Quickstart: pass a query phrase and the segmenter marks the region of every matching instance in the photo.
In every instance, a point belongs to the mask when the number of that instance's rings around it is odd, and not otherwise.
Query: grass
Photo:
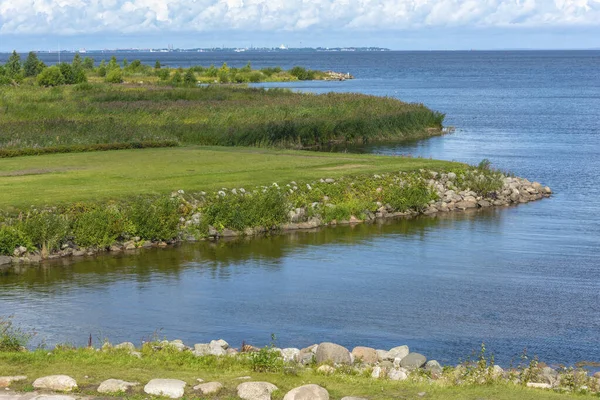
[[[330,376],[319,375],[313,368],[288,370],[288,372],[262,373],[253,371],[248,363],[229,357],[195,357],[189,352],[162,351],[145,354],[141,359],[128,355],[126,351],[98,352],[94,350],[62,348],[51,352],[43,350],[25,353],[0,353],[0,375],[27,375],[27,382],[13,383],[12,388],[21,391],[30,391],[33,380],[44,375],[63,374],[71,376],[78,382],[80,395],[97,395],[96,388],[105,379],[113,378],[141,382],[127,398],[149,398],[142,391],[145,383],[154,378],[172,378],[187,381],[186,399],[200,398],[199,394],[193,392],[192,387],[197,384],[196,379],[201,378],[207,381],[219,381],[226,387],[219,395],[201,398],[208,399],[237,399],[235,387],[242,381],[235,379],[244,376],[251,376],[253,381],[266,381],[275,384],[280,389],[272,395],[274,400],[281,399],[292,388],[311,383],[319,384],[328,390],[332,400],[340,399],[345,396],[361,396],[372,400],[395,399],[492,399],[496,400],[521,399],[573,399],[598,398],[591,395],[560,393],[525,388],[520,386],[503,383],[483,385],[443,386],[416,380],[397,382],[385,380],[376,380],[364,375],[353,373],[348,370],[341,370]]]
[[[280,90],[252,89],[236,86],[218,86],[179,88],[151,85],[85,83],[48,88],[29,85],[0,87],[0,157],[3,150],[23,151],[27,155],[27,149],[52,148],[56,149],[81,146],[122,143],[177,142],[183,145],[272,146],[291,148],[304,148],[324,145],[334,142],[359,142],[381,140],[411,140],[440,134],[444,115],[431,110],[420,104],[408,104],[395,99],[348,93],[317,95]]]
[[[329,153],[320,153],[301,151],[245,148],[205,147],[187,147],[127,150],[85,153],[54,154],[37,156],[0,159],[0,209],[7,210],[24,207],[113,200],[147,194],[163,194],[182,189],[186,191],[201,190],[210,191],[222,188],[247,187],[296,180],[305,181],[330,177],[334,178],[356,174],[380,173],[398,171],[410,171],[426,168],[435,170],[455,168],[461,164],[443,161],[415,158]]]

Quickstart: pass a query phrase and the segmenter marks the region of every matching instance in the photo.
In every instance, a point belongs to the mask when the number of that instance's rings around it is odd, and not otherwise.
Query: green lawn
[[[251,188],[258,185],[276,182],[285,184],[293,180],[310,180],[356,174],[414,170],[422,168],[439,169],[450,167],[453,163],[442,161],[417,158],[275,150],[231,147],[180,147],[176,148],[143,149],[84,153],[58,154],[0,159],[0,209],[22,208],[31,205],[51,205],[84,201],[103,201],[141,194],[169,193],[175,190],[195,191],[239,187]]]
[[[248,365],[231,358],[195,357],[190,353],[164,353],[145,354],[141,360],[122,352],[108,353],[80,349],[73,351],[38,351],[30,353],[0,353],[0,375],[27,375],[27,382],[13,384],[13,390],[30,390],[32,381],[44,375],[66,374],[76,379],[81,395],[97,395],[96,388],[103,380],[111,378],[122,379],[142,383],[127,397],[137,399],[149,398],[142,391],[143,385],[153,378],[172,378],[187,381],[186,399],[237,399],[235,387],[241,382],[235,378],[250,375],[253,381],[266,381],[275,384],[280,390],[273,394],[273,400],[282,399],[286,392],[295,387],[311,383],[319,384],[328,390],[332,400],[338,400],[345,396],[361,396],[372,400],[405,399],[454,399],[469,400],[484,399],[488,400],[539,399],[574,399],[597,398],[596,396],[562,394],[501,383],[497,384],[476,386],[444,386],[434,383],[413,381],[395,382],[384,380],[375,380],[367,376],[338,371],[332,376],[319,375],[313,368],[296,369],[287,373],[259,373],[252,371]],[[198,377],[208,381],[220,381],[226,388],[217,396],[201,396],[192,390]]]

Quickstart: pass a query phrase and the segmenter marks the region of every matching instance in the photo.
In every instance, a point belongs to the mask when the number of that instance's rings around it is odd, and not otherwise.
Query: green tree
[[[43,70],[37,77],[37,83],[41,86],[56,86],[65,84],[65,79],[61,72],[61,69],[57,66],[52,66]]]
[[[69,64],[65,62],[64,62],[60,64],[59,63],[59,68],[64,78],[66,84],[72,84],[76,83],[76,74],[73,67]]]
[[[38,58],[35,52],[30,52],[23,66],[24,73],[26,77],[34,77],[38,75],[45,66]]]
[[[188,69],[185,74],[183,80],[185,85],[188,86],[194,86],[197,84],[197,80],[195,75],[193,71],[190,69]]]
[[[175,86],[180,85],[182,82],[182,76],[179,70],[177,70],[171,79],[171,84]]]
[[[161,69],[161,65],[160,61],[157,60],[155,63],[155,66],[154,67],[156,70]]]
[[[79,53],[76,53],[73,60],[71,64],[74,69],[82,69],[83,67],[83,62],[81,57]]]
[[[115,56],[112,56],[107,66],[107,69],[110,70],[116,69],[120,69],[120,67]]]
[[[241,72],[248,73],[252,71],[251,64],[249,61],[246,66],[242,67],[240,70]]]
[[[156,75],[158,76],[161,81],[167,81],[170,76],[170,71],[168,68],[164,68],[156,71]]]
[[[103,59],[100,64],[97,70],[98,76],[103,77],[105,77],[107,73],[107,70],[106,61]]]
[[[217,77],[218,73],[218,69],[213,65],[215,64],[211,64],[209,68],[206,71],[205,75],[209,77]]]
[[[107,72],[106,76],[105,81],[109,83],[122,83],[123,79],[122,72],[120,68],[116,68],[118,69],[113,69]]]
[[[87,70],[92,70],[94,67],[94,59],[90,57],[85,57],[83,61],[83,68]]]
[[[8,76],[14,79],[20,76],[22,67],[20,55],[15,51],[13,51],[13,52],[9,58],[8,61],[5,66],[7,73]]]
[[[123,68],[127,68],[129,64],[127,59],[125,57],[122,62]]]

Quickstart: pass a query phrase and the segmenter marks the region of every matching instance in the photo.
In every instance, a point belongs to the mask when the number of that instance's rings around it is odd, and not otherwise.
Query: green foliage
[[[204,211],[204,217],[207,224],[212,225],[220,229],[229,228],[241,231],[249,227],[256,227],[260,226],[269,228],[286,222],[288,217],[286,203],[283,191],[277,187],[272,186],[249,193],[226,193],[222,190],[214,200],[209,203]]]
[[[173,75],[171,79],[171,84],[174,86],[182,85],[180,84],[184,81],[183,80],[182,76],[179,70],[177,70]]]
[[[76,53],[72,62],[71,65],[72,66],[74,70],[83,69],[83,62],[81,57],[79,53]]]
[[[197,84],[197,80],[195,75],[193,71],[190,69],[188,69],[185,74],[183,80],[184,84],[187,86],[194,86]]]
[[[30,52],[23,66],[24,73],[26,77],[34,77],[38,75],[45,68],[45,64],[38,59],[35,52]]]
[[[64,85],[66,82],[61,70],[58,66],[52,66],[45,69],[38,75],[37,80],[38,85],[43,86],[55,86]]]
[[[271,336],[272,339],[270,345],[264,347],[257,351],[250,353],[250,357],[249,359],[252,370],[256,372],[277,372],[283,370],[283,360],[279,351],[275,350],[275,341],[276,339],[274,333]]]
[[[169,79],[170,75],[170,70],[167,68],[161,68],[163,69],[158,69],[156,72],[156,76],[162,81],[166,81]]]
[[[129,142],[90,144],[76,145],[60,146],[53,146],[33,148],[13,149],[0,149],[0,158],[10,158],[24,156],[30,156],[47,154],[68,153],[89,152],[134,149],[151,148],[172,147],[177,147],[179,143],[173,140],[139,141],[133,141]]]
[[[281,67],[267,67],[269,68],[264,68],[260,70],[265,76],[270,77],[273,75],[275,75],[280,73],[284,70],[281,69]]]
[[[12,321],[12,317],[0,317],[0,352],[20,352],[28,343],[32,335],[15,326]]]
[[[503,173],[492,168],[489,160],[483,159],[477,167],[473,168],[469,168],[461,171],[457,171],[457,184],[464,189],[469,189],[480,195],[485,196],[497,191],[502,188],[504,181],[504,175]]]
[[[108,83],[118,84],[123,82],[123,75],[121,69],[118,68],[114,69],[110,69],[110,67],[104,80]]]
[[[90,70],[90,71],[94,69],[94,59],[90,57],[85,57],[83,61],[83,68],[86,70]]]
[[[293,76],[294,76],[300,80],[313,80],[315,77],[315,71],[305,69],[304,67],[296,66],[289,71],[289,73]]]
[[[108,71],[116,69],[120,69],[120,67],[115,56],[112,56],[108,63],[107,68]]]
[[[25,233],[23,233],[19,226],[14,226],[0,225],[0,255],[12,256],[15,249],[20,246],[23,246],[27,248],[32,248],[33,246],[30,241],[27,237]]]
[[[20,55],[14,50],[5,65],[7,76],[11,78],[15,79],[21,75],[22,66],[21,61]]]
[[[154,68],[157,70],[161,69],[161,65],[160,61],[157,60],[155,63]]]
[[[217,77],[219,70],[213,65],[215,64],[211,64],[207,70],[206,68],[205,76],[210,77]]]
[[[53,212],[52,211],[33,211],[28,214],[23,223],[23,231],[33,245],[42,250],[43,253],[48,253],[60,249],[61,244],[66,241],[69,231],[69,221],[66,216]]]
[[[80,246],[89,247],[106,248],[113,244],[125,233],[134,229],[131,223],[121,211],[115,207],[95,207],[90,210],[85,210],[82,212],[74,215],[73,232],[75,242]]]
[[[179,204],[178,200],[170,197],[163,196],[154,199],[141,197],[134,200],[127,211],[129,218],[133,225],[134,234],[149,240],[161,240],[166,241],[174,239],[178,236],[179,214],[178,208]]]
[[[248,73],[252,72],[252,69],[251,64],[249,61],[245,66],[240,69],[240,72],[244,73]]]
[[[391,185],[383,189],[383,203],[391,205],[396,210],[404,212],[410,209],[420,211],[426,207],[430,200],[434,200],[434,193],[429,189],[424,181],[416,181],[409,184],[397,185]]]

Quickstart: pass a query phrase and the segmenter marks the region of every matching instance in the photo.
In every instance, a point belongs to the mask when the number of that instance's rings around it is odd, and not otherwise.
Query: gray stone
[[[475,202],[464,201],[460,201],[455,204],[455,208],[463,210],[475,208],[477,207],[477,203]]]
[[[129,342],[124,342],[114,346],[115,349],[125,349],[131,351],[135,351],[135,346],[133,343]]]
[[[286,348],[281,350],[281,353],[283,358],[285,362],[293,362],[298,361],[298,357],[300,353],[300,349],[294,348]]]
[[[183,397],[186,384],[185,382],[180,380],[174,379],[153,379],[144,386],[144,392],[151,395],[162,396],[172,398],[174,399]]]
[[[277,386],[267,382],[245,382],[237,386],[237,393],[240,398],[244,400],[271,400],[271,394],[273,391],[278,390]]]
[[[324,388],[318,385],[314,384],[309,384],[302,386],[298,387],[291,390],[286,394],[283,400],[329,400],[329,395],[328,391]]]
[[[0,255],[0,266],[7,265],[8,265],[12,264],[12,258],[8,256],[6,256]]]
[[[27,379],[27,377],[25,376],[0,376],[0,388],[4,388],[8,387],[14,382],[22,381]]]
[[[74,378],[65,375],[53,375],[36,379],[33,383],[33,387],[36,389],[41,389],[67,392],[77,388],[77,384]]]
[[[340,400],[367,400],[369,399],[359,397],[347,396],[345,397],[344,397]]]
[[[122,392],[126,392],[130,388],[140,384],[136,382],[128,382],[121,380],[113,379],[104,380],[100,385],[97,390],[99,393],[108,394],[112,394]]]
[[[401,367],[409,369],[415,369],[420,368],[426,364],[427,358],[421,354],[417,353],[411,353],[409,354],[403,358],[400,364]]]
[[[223,389],[223,385],[219,382],[209,382],[207,383],[202,383],[194,387],[194,390],[197,390],[206,395],[211,394],[215,394],[219,392],[219,391]]]
[[[551,389],[552,387],[550,384],[546,383],[542,383],[528,382],[527,385],[527,387],[533,388],[546,389]]]
[[[32,400],[75,400],[75,397],[64,395],[38,395],[32,398],[30,399]]]
[[[317,363],[331,362],[341,364],[351,364],[351,359],[350,352],[344,347],[333,343],[325,342],[318,345],[317,351],[315,355]]]
[[[448,180],[453,181],[457,178],[456,174],[452,172],[451,172],[447,174]]]
[[[381,378],[384,372],[382,367],[378,366],[377,366],[373,368],[371,375],[372,378],[377,379]]]
[[[425,368],[427,371],[434,372],[442,372],[442,366],[435,360],[430,360],[425,364]]]
[[[321,365],[316,371],[326,375],[330,375],[334,373],[335,373],[335,368],[331,367],[333,366],[325,365]]]
[[[385,350],[377,349],[376,352],[378,357],[378,361],[383,361],[389,358],[389,352]]]
[[[353,349],[351,354],[353,355],[355,359],[360,360],[365,363],[372,364],[376,363],[378,360],[378,354],[376,350],[370,347],[366,347],[358,346]]]
[[[219,346],[225,350],[227,350],[229,347],[229,343],[222,339],[220,339],[215,341],[216,340],[211,341],[211,344],[213,344],[213,343]]]
[[[402,368],[393,368],[391,369],[390,369],[387,375],[390,380],[395,381],[402,381],[407,379],[408,377],[408,372],[406,369]]]
[[[405,357],[410,353],[409,347],[405,345],[401,346],[395,347],[389,350],[387,359],[385,360],[394,360],[397,358],[403,359]]]

